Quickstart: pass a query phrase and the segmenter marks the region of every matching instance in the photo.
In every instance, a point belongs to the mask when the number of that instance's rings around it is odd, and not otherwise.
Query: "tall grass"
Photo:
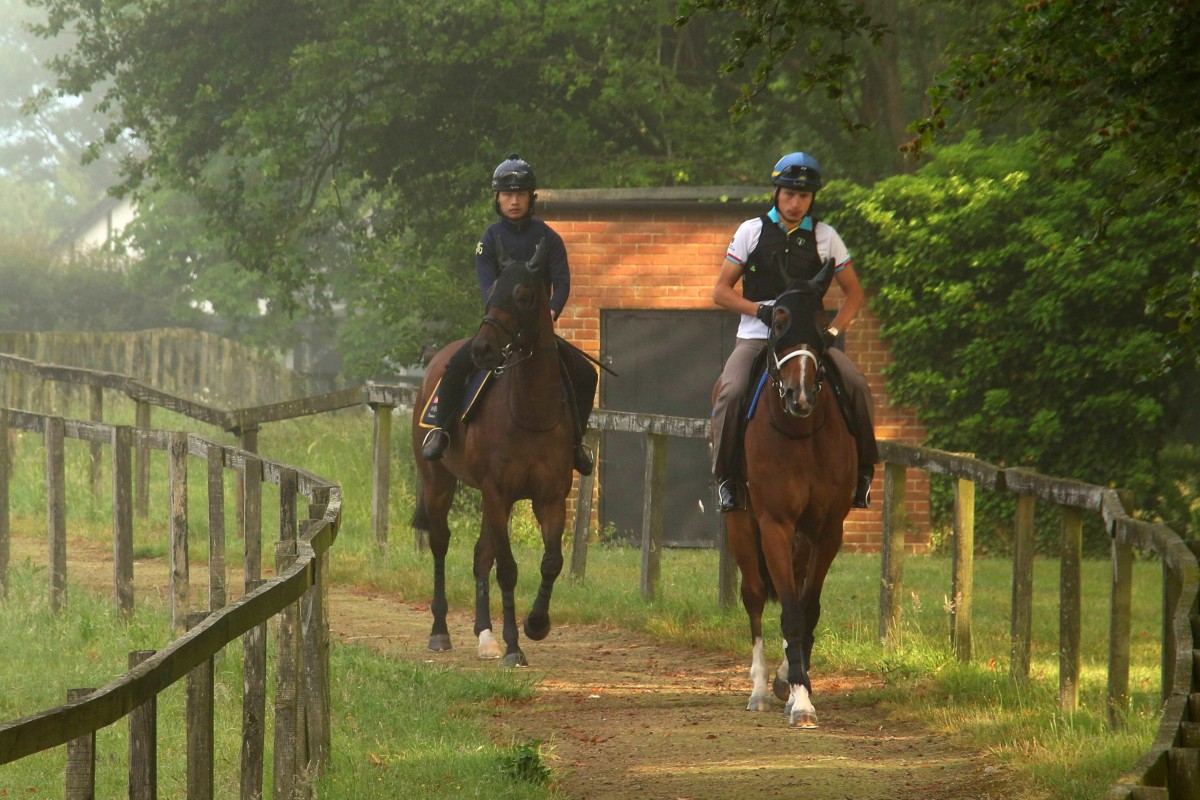
[[[1157,721],[1159,692],[1160,568],[1150,561],[1135,564],[1132,694],[1121,732],[1108,730],[1105,712],[1109,569],[1107,562],[1086,561],[1082,580],[1085,614],[1079,711],[1067,714],[1057,710],[1058,563],[1036,561],[1031,680],[1015,685],[1008,676],[1011,562],[976,559],[973,661],[958,664],[949,646],[949,561],[932,555],[907,560],[900,648],[887,650],[878,641],[879,556],[847,553],[835,560],[824,591],[813,669],[819,690],[822,676],[839,673],[867,676],[872,688],[858,695],[858,702],[884,704],[891,714],[908,717],[956,738],[964,746],[991,750],[1043,798],[1098,798],[1151,745]],[[470,711],[470,697],[494,696],[505,702],[531,689],[510,673],[474,678],[396,660],[362,649],[337,646],[334,652],[334,767],[323,780],[322,797],[398,796],[474,795],[473,785],[489,785],[489,796],[537,797],[547,790],[504,769],[525,751],[498,751],[488,737],[485,722]],[[372,428],[370,411],[353,409],[322,417],[270,424],[259,433],[260,450],[270,458],[298,465],[340,483],[344,491],[343,524],[332,558],[332,579],[337,583],[375,586],[413,600],[428,600],[432,580],[429,555],[415,550],[408,522],[412,512],[414,479],[405,415],[397,415],[389,540],[384,547],[373,541],[370,524]],[[707,550],[664,551],[657,600],[646,602],[638,594],[639,552],[594,540],[584,582],[563,576],[555,590],[554,621],[622,627],[666,642],[726,653],[733,662],[749,663],[748,627],[742,609],[718,609],[716,553]],[[478,495],[461,488],[451,517],[452,541],[447,565],[450,606],[469,610],[474,602],[471,552],[479,525]],[[107,543],[108,498],[93,499],[86,483],[86,446],[68,444],[68,515],[74,536]],[[33,519],[44,513],[37,437],[25,435],[16,455],[31,467],[19,470],[11,486],[14,514]],[[536,588],[541,547],[532,515],[523,504],[510,525],[520,571],[518,604],[528,603]],[[165,555],[167,511],[165,457],[155,453],[151,518],[136,530],[139,553]],[[195,466],[190,477],[193,562],[206,558],[205,470]],[[394,692],[403,697],[404,713],[432,710],[430,728],[395,726]],[[766,623],[768,653],[780,654],[777,607],[770,606]],[[156,411],[155,427],[189,429],[188,421]],[[264,534],[269,538],[278,517],[266,486]],[[228,536],[231,576],[240,568],[240,542]],[[226,488],[226,520],[234,520],[232,478]],[[237,698],[240,675],[227,675],[229,697]],[[53,697],[27,701],[26,709],[61,702]],[[106,676],[121,672],[121,657],[108,664]],[[113,621],[113,630],[138,631],[138,618],[128,627]],[[460,641],[471,633],[451,630]],[[508,777],[493,786],[498,771]]]

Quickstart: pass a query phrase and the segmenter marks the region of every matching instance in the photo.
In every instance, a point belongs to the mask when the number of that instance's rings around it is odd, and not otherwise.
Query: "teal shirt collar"
[[[813,228],[813,221],[811,215],[806,215],[803,219],[798,227],[801,230],[811,231]],[[779,217],[777,209],[773,206],[768,213],[768,217],[776,224],[782,228],[784,227]]]

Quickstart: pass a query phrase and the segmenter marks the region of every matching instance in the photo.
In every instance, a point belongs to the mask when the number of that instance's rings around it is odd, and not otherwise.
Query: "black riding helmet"
[[[508,191],[527,191],[532,192],[536,190],[536,179],[532,167],[516,153],[510,153],[502,163],[496,167],[492,180],[492,188],[493,192]]]

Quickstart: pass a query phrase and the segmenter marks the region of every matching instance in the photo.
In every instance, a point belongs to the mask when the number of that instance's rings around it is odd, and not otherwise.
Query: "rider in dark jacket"
[[[533,217],[536,194],[536,179],[531,166],[514,152],[495,169],[492,180],[494,207],[500,218],[486,229],[476,248],[475,267],[484,305],[500,272],[499,252],[517,261],[526,261],[532,258],[538,244],[543,241],[551,277],[550,312],[556,321],[565,306],[570,293],[570,273],[567,255],[561,236],[542,220]],[[474,368],[468,342],[449,359],[438,392],[435,427],[426,435],[421,454],[428,460],[439,460],[450,442],[450,432],[464,401],[465,385]],[[592,457],[582,439],[594,402],[598,374],[580,351],[559,338],[559,353],[569,376],[575,400],[577,425],[574,466],[582,475],[591,474],[594,466]]]

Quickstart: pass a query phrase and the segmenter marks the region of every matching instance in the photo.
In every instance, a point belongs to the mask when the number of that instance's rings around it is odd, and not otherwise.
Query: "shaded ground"
[[[838,675],[815,675],[814,691],[821,727],[814,731],[788,730],[779,704],[774,714],[744,711],[749,692],[748,653],[735,661],[720,655],[660,645],[646,638],[592,626],[559,626],[541,643],[522,642],[538,685],[531,702],[493,711],[494,737],[504,743],[540,740],[563,794],[576,800],[703,800],[734,797],[874,800],[1008,798],[1024,795],[988,754],[966,751],[909,720],[898,719],[861,698],[865,679]],[[431,619],[428,607],[373,589],[336,587],[331,598],[331,630],[343,642],[368,646],[392,656],[466,670],[503,669],[497,662],[476,659],[471,615],[451,612],[450,627],[456,650],[434,654],[425,649]],[[101,588],[111,585],[111,561],[105,548],[72,541],[68,571],[71,579]],[[138,592],[165,592],[165,564],[141,560],[134,566]],[[15,538],[12,559],[44,563],[44,542]],[[191,582],[197,592],[208,585],[202,570],[192,567]]]

